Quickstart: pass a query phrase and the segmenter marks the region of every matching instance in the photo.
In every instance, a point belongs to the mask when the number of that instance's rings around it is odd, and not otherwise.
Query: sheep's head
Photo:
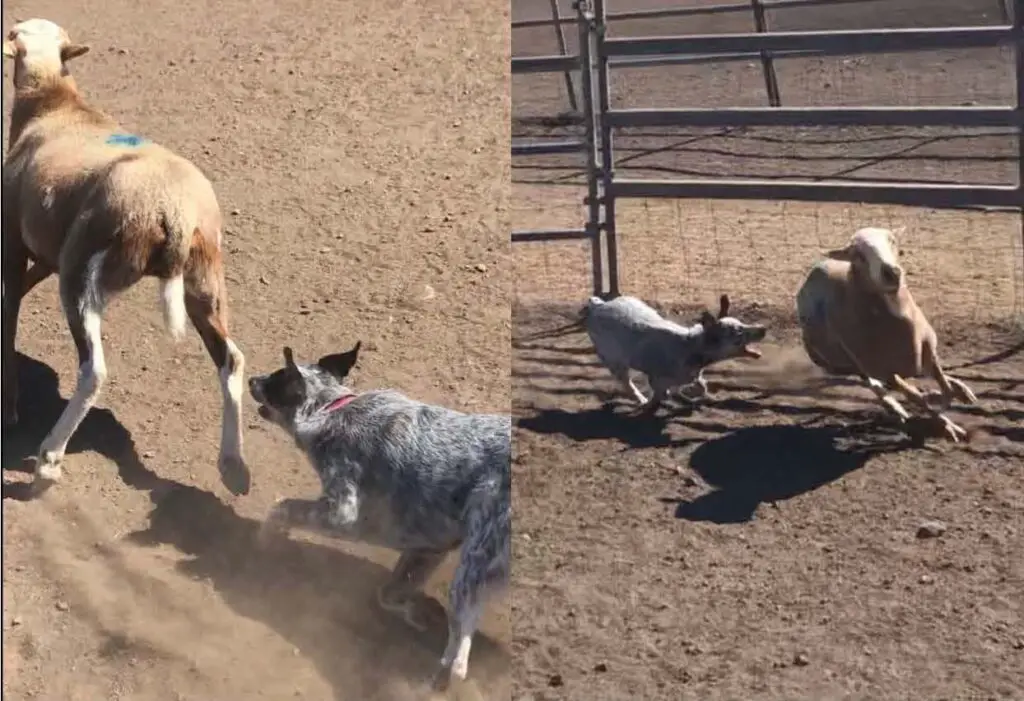
[[[72,43],[66,31],[55,23],[42,19],[30,19],[17,23],[8,33],[3,43],[3,55],[15,61],[14,83],[16,88],[27,87],[45,78],[68,77],[67,62],[88,52],[89,46]]]
[[[883,293],[897,293],[904,283],[904,272],[899,262],[895,232],[884,228],[868,227],[855,232],[849,244],[844,248],[828,252],[828,257],[841,260],[849,261],[855,274]]]

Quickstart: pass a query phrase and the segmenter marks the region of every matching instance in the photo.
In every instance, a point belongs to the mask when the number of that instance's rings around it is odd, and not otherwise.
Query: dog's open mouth
[[[754,346],[750,345],[745,345],[742,350],[744,357],[755,359],[759,359],[763,356],[760,350]]]

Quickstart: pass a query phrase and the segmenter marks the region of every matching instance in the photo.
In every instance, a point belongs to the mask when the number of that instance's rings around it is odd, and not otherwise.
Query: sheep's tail
[[[603,300],[596,296],[590,298],[585,306],[578,312],[576,320],[567,324],[562,326],[528,335],[521,338],[522,341],[535,340],[560,336],[584,329],[592,309],[598,305],[604,304]]]
[[[161,304],[165,325],[173,339],[178,340],[184,336],[188,319],[185,298],[185,281],[184,277],[194,230],[182,212],[170,213],[166,211],[162,214],[160,224],[165,236],[165,241],[162,253],[162,266],[168,273],[166,277],[161,276],[159,285]]]
[[[160,280],[160,293],[162,310],[166,328],[175,340],[181,339],[184,335],[186,330],[187,314],[185,303],[185,288],[183,272],[168,278]]]

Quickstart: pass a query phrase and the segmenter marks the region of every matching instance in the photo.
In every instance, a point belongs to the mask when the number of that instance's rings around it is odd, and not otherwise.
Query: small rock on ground
[[[941,537],[947,530],[947,525],[939,521],[925,521],[919,525],[916,535],[918,539],[928,539]]]

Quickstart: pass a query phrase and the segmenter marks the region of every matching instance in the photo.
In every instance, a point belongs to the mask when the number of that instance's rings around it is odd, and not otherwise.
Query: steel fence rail
[[[852,126],[875,127],[916,127],[939,126],[974,127],[1020,127],[1022,115],[1016,107],[1005,106],[995,107],[881,107],[869,106],[832,108],[808,107],[780,107],[664,109],[626,109],[608,110],[604,116],[609,126],[622,128],[683,126],[690,127],[848,127]]]
[[[525,230],[512,232],[511,240],[514,243],[557,241],[584,240],[591,238],[590,231],[583,229],[554,229],[550,230]]]
[[[653,19],[748,12],[752,9],[749,2],[691,7],[654,9],[609,13],[606,18],[607,22]],[[835,6],[847,4],[862,4],[866,2],[879,2],[883,0],[761,0],[765,10],[769,10],[816,6]],[[521,29],[553,25],[557,20],[553,17],[519,20],[511,22],[512,29]],[[563,24],[576,23],[576,17],[569,15],[558,15],[557,22]]]
[[[973,207],[1002,208],[1020,206],[1020,192],[1017,186],[907,183],[891,183],[871,181],[769,181],[752,179],[746,180],[666,180],[614,179],[608,194],[613,197],[640,198],[759,200],[785,200],[811,202],[849,202],[927,207],[939,209]]]
[[[580,70],[580,57],[576,55],[558,55],[553,56],[517,57],[511,59],[511,73],[516,75],[533,73],[566,72]]]
[[[603,41],[603,56],[640,56],[654,54],[669,54],[732,53],[757,51],[810,50],[822,52],[864,53],[993,47],[1011,43],[1014,39],[1014,29],[1010,26],[964,27],[929,29],[836,30],[824,32],[784,32],[702,35],[607,39]]]

